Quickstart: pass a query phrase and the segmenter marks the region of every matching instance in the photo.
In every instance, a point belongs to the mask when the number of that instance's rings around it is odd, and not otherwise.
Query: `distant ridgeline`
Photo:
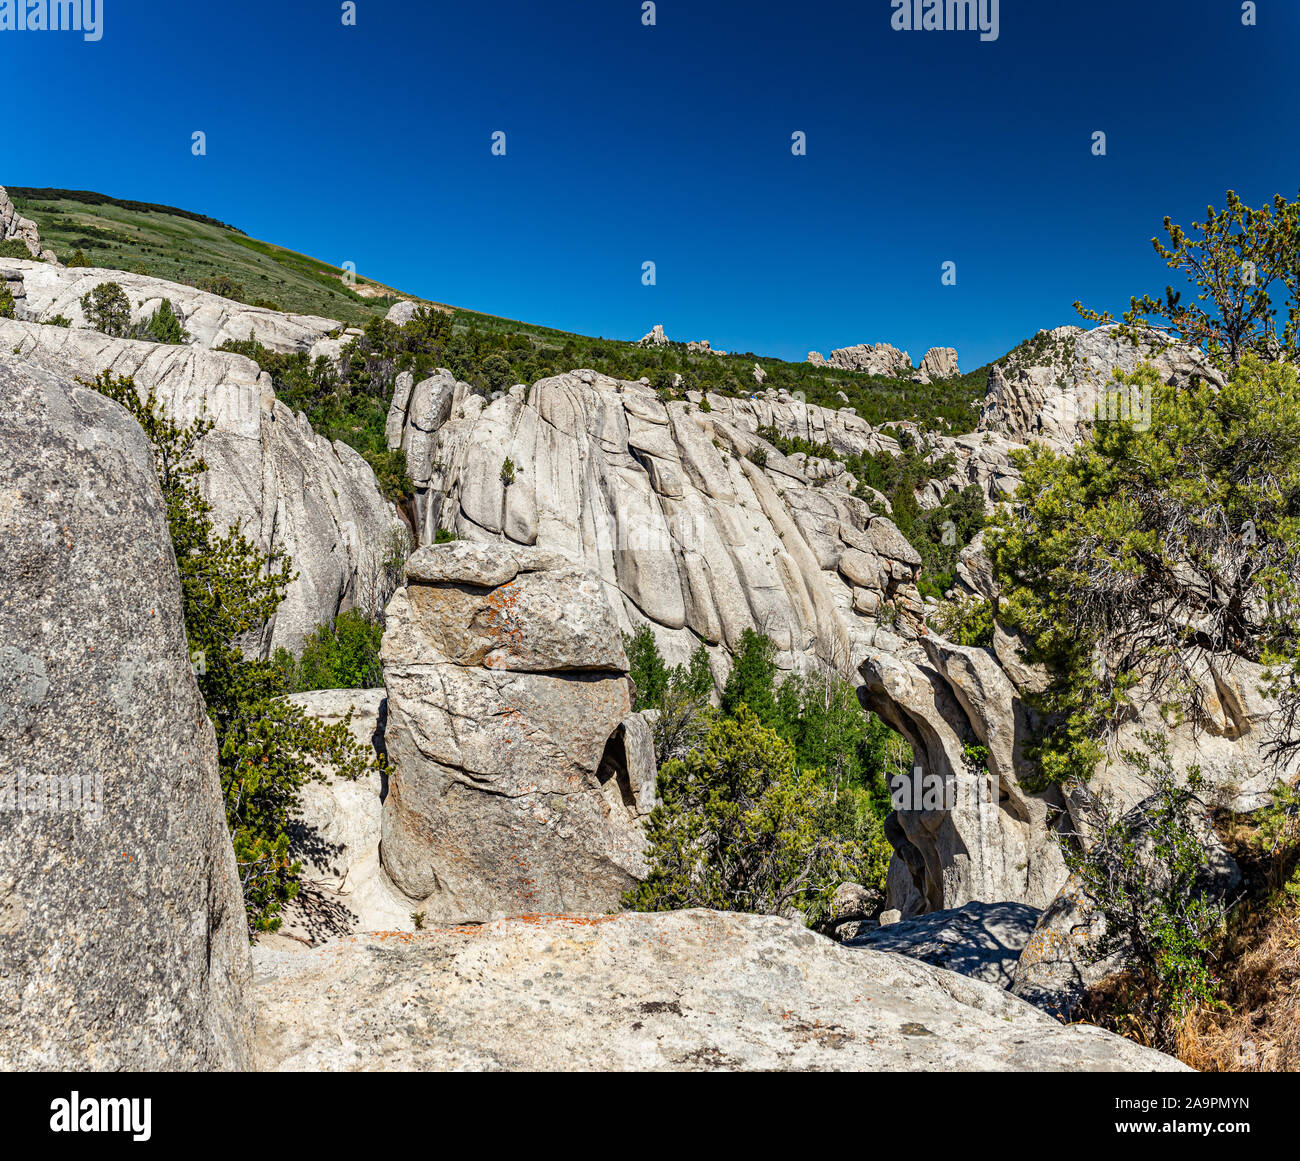
[[[175,207],[132,200],[119,199],[91,191],[48,188],[8,187],[11,196],[18,199],[37,201],[70,201],[93,206],[110,205],[135,212],[155,212],[179,217],[244,234],[239,228],[216,219]]]

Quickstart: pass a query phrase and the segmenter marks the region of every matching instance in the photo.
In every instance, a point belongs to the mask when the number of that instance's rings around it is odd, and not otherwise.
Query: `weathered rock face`
[[[1010,987],[1016,976],[1017,963],[1035,931],[1041,912],[1024,904],[972,902],[959,909],[937,912],[866,931],[845,942],[846,946],[900,954],[1004,988]]]
[[[920,561],[885,517],[873,517],[840,464],[783,455],[756,435],[765,424],[848,450],[896,446],[849,412],[831,412],[768,391],[745,401],[710,395],[711,412],[691,400],[663,404],[648,386],[581,371],[548,379],[488,402],[444,371],[418,384],[400,383],[389,416],[389,445],[405,447],[417,491],[420,539],[427,545],[442,528],[467,541],[514,543],[550,551],[601,578],[621,630],[651,624],[666,660],[683,664],[701,640],[710,647],[720,681],[745,629],[761,629],[775,641],[787,668],[809,664],[814,657],[843,664],[880,635],[876,614],[882,601],[895,604],[905,633],[919,627],[921,608],[914,582]],[[508,483],[502,470],[506,458],[515,466]]]
[[[273,936],[259,936],[259,941],[280,947],[287,940],[315,944],[358,931],[411,929],[412,904],[394,887],[382,867],[380,857],[383,801],[387,792],[388,776],[375,771],[358,780],[339,778],[331,768],[322,781],[311,781],[301,788],[299,806],[290,832],[292,857],[303,865],[300,893],[284,907],[282,928]],[[351,716],[350,731],[358,743],[382,756],[386,753],[385,732],[387,713],[386,691],[382,688],[371,690],[327,690],[294,695],[290,700],[329,726]]]
[[[548,552],[509,546],[464,543],[420,549],[407,565],[407,585],[390,602],[382,654],[388,699],[387,750],[394,769],[383,811],[383,863],[394,884],[435,922],[478,922],[530,912],[603,911],[619,906],[622,895],[644,873],[642,819],[652,805],[654,773],[638,718],[631,718],[631,692],[621,639],[601,581]]]
[[[1121,397],[1114,395],[1113,371],[1132,372],[1141,361],[1152,361],[1165,382],[1185,384],[1197,377],[1221,385],[1222,379],[1198,351],[1172,343],[1152,330],[1138,346],[1120,338],[1113,325],[1086,330],[1068,325],[1040,332],[1029,348],[1012,352],[1004,367],[995,363],[990,369],[987,393],[979,427],[1025,443],[1035,439],[1061,450],[1080,440],[1098,414],[1111,415],[1117,407],[1126,417],[1137,414],[1144,403],[1126,393]]]
[[[862,702],[911,742],[917,769],[901,789],[903,801],[922,808],[897,811],[887,826],[896,854],[890,871],[888,905],[907,916],[982,901],[1012,900],[1047,909],[1064,886],[1068,874],[1048,821],[1086,833],[1076,800],[1054,788],[1035,794],[1022,789],[1030,772],[1022,753],[1035,725],[1025,698],[1044,689],[1046,674],[1024,662],[1018,639],[997,625],[992,649],[956,647],[933,634],[896,652],[869,651],[862,664]],[[1136,808],[1151,791],[1120,757],[1125,751],[1143,748],[1141,733],[1152,729],[1167,738],[1176,770],[1199,764],[1212,799],[1235,811],[1250,811],[1264,805],[1278,779],[1295,773],[1300,761],[1280,771],[1264,755],[1273,706],[1259,691],[1264,682],[1260,666],[1240,656],[1203,653],[1190,668],[1202,676],[1201,698],[1176,722],[1166,721],[1155,698],[1146,702],[1141,684],[1132,693],[1136,711],[1119,727],[1108,753],[1091,776],[1089,788],[1124,809]],[[988,600],[996,594],[991,568],[979,538],[963,552],[957,573],[964,587]],[[971,761],[971,744],[987,748],[987,766]],[[925,803],[925,793],[934,792],[933,804]]]
[[[21,216],[4,188],[0,186],[0,241],[20,240],[25,244],[32,258],[43,262],[54,263],[58,260],[52,251],[43,248],[36,223]]]
[[[250,971],[246,920],[221,798],[215,740],[190,669],[175,563],[149,446],[139,428],[120,406],[6,353],[0,361],[0,689],[0,1063],[3,1069],[129,1070],[238,1068],[248,1064],[249,1017],[243,992]]]
[[[925,383],[957,377],[961,374],[958,361],[958,352],[953,348],[940,348],[936,347],[928,350],[923,358],[918,375],[919,381]]]
[[[68,379],[97,377],[103,370],[134,377],[142,391],[153,387],[173,418],[185,423],[205,413],[216,425],[200,446],[209,469],[199,480],[219,528],[242,520],[245,532],[263,551],[288,553],[299,575],[269,626],[262,645],[268,651],[281,645],[297,650],[308,631],[356,603],[359,588],[386,551],[388,539],[404,529],[393,508],[381,495],[372,469],[352,447],[317,436],[303,417],[276,400],[269,378],[247,357],[190,346],[176,346],[111,338],[95,332],[0,319],[0,350],[13,351],[33,366],[51,369]]]
[[[994,986],[897,955],[845,948],[786,919],[702,911],[581,918],[544,917],[404,935],[353,937],[299,954],[257,948],[258,1067],[274,1070],[804,1070],[1183,1071],[1178,1061],[1090,1026],[1064,1026]]]
[[[865,344],[833,350],[828,360],[816,352],[810,352],[807,361],[814,366],[827,366],[842,370],[855,371],[877,376],[909,378],[913,373],[914,369],[909,355],[887,343]]]
[[[121,286],[130,302],[132,323],[150,320],[164,299],[169,300],[195,345],[213,350],[230,341],[248,341],[250,334],[270,350],[281,352],[307,351],[330,333],[343,329],[338,320],[289,314],[239,303],[186,285],[134,273],[97,268],[72,268],[0,258],[0,270],[20,274],[24,284],[23,307],[17,318],[33,322],[47,322],[59,315],[71,321],[73,329],[89,327],[80,303],[84,295],[98,285],[112,281]]]
[[[989,650],[955,646],[930,634],[915,649],[895,654],[869,652],[861,667],[863,704],[904,736],[914,750],[915,770],[894,787],[896,810],[886,825],[895,853],[888,878],[888,906],[907,916],[956,908],[973,901],[1013,901],[1046,908],[1066,878],[1065,864],[1048,822],[1064,805],[1058,793],[1030,794],[1022,786],[1029,771],[1022,751],[1031,725],[1021,694]],[[981,762],[976,746],[988,751]]]

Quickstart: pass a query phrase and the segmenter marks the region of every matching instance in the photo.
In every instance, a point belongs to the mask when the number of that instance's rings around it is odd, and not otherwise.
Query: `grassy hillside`
[[[375,315],[382,316],[401,295],[358,276],[355,290],[342,283],[343,270],[298,253],[248,237],[237,229],[216,220],[175,208],[119,200],[83,191],[10,188],[9,193],[19,211],[36,222],[43,242],[66,263],[78,249],[92,265],[126,270],[197,286],[224,277],[234,283],[237,293],[226,295],[251,303],[271,303],[284,311],[321,315],[360,325]]]
[[[655,386],[668,388],[679,374],[685,387],[736,395],[757,390],[752,367],[759,361],[767,375],[763,386],[799,392],[811,403],[833,408],[848,405],[871,424],[912,419],[925,428],[958,433],[973,430],[985,386],[987,367],[953,380],[928,386],[739,353],[722,355],[688,351],[683,343],[648,349],[626,341],[593,338],[468,311],[456,311],[450,334],[437,344],[437,355],[463,379],[486,392],[583,366],[631,380],[647,376]],[[293,251],[251,238],[235,227],[189,211],[82,191],[10,187],[8,192],[21,212],[37,222],[43,240],[65,262],[79,250],[91,265],[131,271],[203,287],[246,302],[339,319],[360,326],[383,316],[398,297],[413,297],[358,277],[355,289],[344,284],[342,270]],[[370,389],[382,396],[391,384],[372,384]],[[375,347],[388,344],[378,335]]]

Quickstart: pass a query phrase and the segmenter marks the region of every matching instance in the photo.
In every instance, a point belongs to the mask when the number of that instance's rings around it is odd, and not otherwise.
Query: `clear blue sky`
[[[1001,0],[999,39],[986,44],[969,32],[893,32],[890,0],[660,0],[655,28],[641,24],[641,0],[476,0],[466,3],[359,0],[357,27],[343,27],[339,0],[105,0],[104,39],[86,44],[75,35],[0,32],[0,61],[11,101],[0,149],[0,184],[69,187],[182,206],[434,300],[590,334],[635,339],[661,321],[671,337],[788,358],[864,341],[891,341],[919,357],[931,345],[954,345],[972,368],[1042,327],[1073,321],[1073,300],[1118,310],[1132,293],[1162,290],[1168,278],[1148,243],[1166,213],[1187,224],[1232,186],[1252,204],[1300,189],[1300,1],[1259,0],[1258,27],[1243,27],[1239,0]],[[957,262],[957,287],[940,286],[942,262]],[[192,131],[207,132],[208,156],[191,156]],[[808,156],[791,156],[791,133],[807,132]],[[1091,155],[1093,131],[1108,133],[1108,156]],[[491,134],[507,133],[507,157],[491,156]],[[658,286],[641,285],[642,262],[657,263]]]

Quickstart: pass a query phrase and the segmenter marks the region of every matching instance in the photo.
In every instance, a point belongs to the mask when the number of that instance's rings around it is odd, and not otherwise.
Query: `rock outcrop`
[[[280,947],[288,939],[312,945],[358,931],[410,929],[413,906],[392,884],[381,864],[382,805],[387,793],[388,773],[373,771],[356,781],[338,777],[333,769],[325,769],[323,780],[309,782],[301,788],[299,805],[290,831],[290,856],[303,864],[300,893],[284,906],[282,927],[275,935],[259,937],[262,942]],[[357,742],[380,757],[386,754],[387,694],[383,688],[368,690],[326,690],[294,695],[290,700],[327,725],[338,724],[350,715],[350,731]]]
[[[56,263],[57,259],[53,251],[43,248],[36,223],[21,216],[17,209],[13,204],[4,188],[0,186],[0,241],[21,241],[26,247],[32,259],[47,263]]]
[[[266,308],[250,306],[190,286],[135,273],[100,268],[66,267],[0,258],[0,271],[19,274],[23,283],[23,306],[17,318],[42,324],[62,316],[76,329],[90,326],[80,304],[85,294],[108,281],[120,284],[130,303],[132,324],[149,321],[165,299],[170,301],[192,344],[214,350],[231,341],[247,341],[251,336],[273,352],[309,351],[333,332],[342,332],[343,324],[335,320],[312,316],[289,314]]]
[[[1051,1071],[1185,1071],[1176,1060],[1090,1026],[1064,1026],[997,987],[907,958],[865,949],[848,949],[783,918],[699,911],[661,914],[521,918],[479,927],[352,937],[306,952],[255,950],[259,1067],[304,1071],[389,1070],[653,1071],[658,1070]]]
[[[599,912],[619,907],[622,896],[645,873],[642,820],[654,803],[654,766],[644,721],[631,715],[632,697],[622,640],[600,579],[543,550],[512,546],[461,543],[420,549],[407,563],[407,584],[390,602],[382,654],[388,699],[386,748],[394,768],[383,810],[383,863],[393,882],[433,922],[481,922],[527,912]]]
[[[206,414],[216,425],[200,446],[209,468],[199,482],[220,528],[242,520],[245,532],[263,551],[288,553],[298,574],[261,643],[266,652],[282,645],[295,650],[314,627],[353,605],[394,537],[405,532],[392,506],[382,498],[373,471],[361,455],[346,444],[317,435],[301,413],[296,414],[276,399],[269,379],[254,362],[242,356],[193,346],[176,346],[107,337],[99,332],[0,319],[0,351],[15,352],[23,361],[73,379],[93,379],[106,369],[117,375],[132,375],[142,392],[152,386],[171,415],[182,423]]]
[[[0,704],[0,1064],[5,1070],[140,1071],[240,1068],[248,1064],[250,1017],[244,994],[250,968],[244,908],[221,797],[215,739],[190,668],[175,562],[149,444],[138,426],[117,403],[7,353],[8,337],[0,364]]]
[[[910,378],[915,371],[909,355],[887,343],[875,344],[861,344],[856,346],[833,350],[828,360],[817,351],[809,352],[807,361],[812,365],[893,378]]]
[[[953,348],[940,348],[936,347],[928,350],[923,359],[918,372],[918,381],[924,384],[957,377],[961,374],[958,361],[958,352]]]
[[[1021,443],[1037,440],[1062,451],[1082,438],[1099,415],[1140,420],[1143,407],[1149,405],[1134,392],[1120,389],[1113,379],[1113,371],[1132,372],[1141,361],[1152,361],[1164,381],[1184,385],[1197,377],[1219,385],[1224,381],[1198,350],[1175,344],[1158,332],[1148,331],[1137,345],[1121,337],[1114,325],[1085,330],[1071,325],[1043,331],[990,368],[987,394],[981,414],[980,427]]]
[[[440,529],[469,541],[514,543],[550,551],[601,578],[620,630],[650,624],[669,664],[684,663],[701,640],[709,646],[719,682],[745,629],[762,629],[776,642],[784,667],[846,662],[878,638],[880,604],[896,609],[901,633],[917,631],[922,610],[914,583],[920,560],[889,521],[852,493],[854,482],[839,463],[784,456],[756,434],[765,424],[846,450],[898,446],[847,411],[829,411],[768,391],[743,400],[710,395],[708,413],[693,399],[663,403],[646,384],[614,380],[586,370],[554,377],[488,402],[445,370],[418,384],[400,384],[389,417],[389,445],[404,447],[417,488],[416,511],[421,542],[429,544]]]
[[[896,810],[887,820],[887,834],[896,851],[889,874],[887,906],[907,916],[962,907],[966,903],[1014,901],[1045,909],[1066,879],[1064,862],[1049,821],[1065,807],[1057,792],[1029,793],[1023,784],[1030,771],[1023,753],[1031,721],[1021,693],[988,649],[955,646],[931,634],[919,641],[920,647],[891,654],[875,649],[862,662],[860,699],[913,746],[914,770],[893,785]]]

